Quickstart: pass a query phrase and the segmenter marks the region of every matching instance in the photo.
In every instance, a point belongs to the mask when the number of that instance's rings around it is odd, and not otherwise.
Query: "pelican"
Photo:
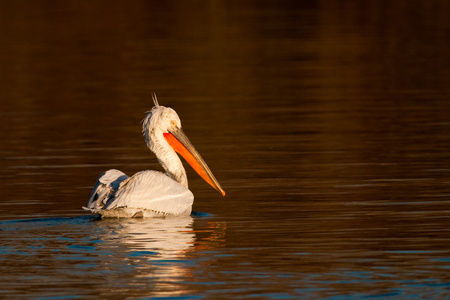
[[[159,105],[155,94],[153,94],[154,107],[148,112],[142,123],[142,129],[148,148],[155,154],[166,173],[150,170],[139,172],[130,177],[118,170],[112,169],[105,172],[99,177],[89,200],[87,207],[82,208],[103,217],[145,217],[167,215],[190,215],[194,198],[193,194],[188,188],[188,182],[186,172],[180,159],[176,153],[181,155],[203,179],[225,197],[225,193],[205,162],[181,129],[181,122],[176,112],[171,108]]]

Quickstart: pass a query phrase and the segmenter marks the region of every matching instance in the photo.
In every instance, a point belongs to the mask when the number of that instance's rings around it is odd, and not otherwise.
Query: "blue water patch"
[[[431,253],[435,253],[438,251],[421,250],[396,250],[394,251],[386,251],[386,253],[404,254],[422,254]]]
[[[73,239],[65,237],[56,237],[57,240],[59,240],[71,242],[73,241]]]
[[[0,246],[0,254],[7,254],[11,252],[12,248],[13,247],[7,246]]]
[[[374,298],[382,298],[380,299],[392,298],[392,297],[396,298],[400,296],[401,296],[402,293],[398,292],[392,292],[390,293],[385,293],[374,295],[370,295],[362,297],[363,298],[369,299]]]
[[[82,296],[76,295],[65,295],[63,296],[57,296],[43,297],[39,297],[40,300],[47,300],[64,299],[77,299],[82,298]]]
[[[140,257],[151,256],[158,255],[158,253],[153,251],[133,251],[128,254],[129,257]]]
[[[93,251],[97,248],[92,246],[75,245],[71,245],[66,247],[68,248],[66,249],[81,250],[89,251]]]
[[[38,229],[41,227],[58,226],[63,224],[66,225],[70,225],[83,224],[87,222],[98,220],[99,216],[89,215],[88,216],[66,217],[35,218],[25,219],[12,220],[0,221],[0,230],[4,231],[19,230]]]
[[[450,258],[436,258],[438,259],[434,259],[434,261],[443,262],[450,262]]]
[[[235,254],[227,253],[229,254],[218,254],[214,256],[216,257],[233,257],[237,255]]]
[[[191,213],[191,217],[198,218],[207,218],[214,217],[214,215],[209,213],[201,212],[192,211]]]

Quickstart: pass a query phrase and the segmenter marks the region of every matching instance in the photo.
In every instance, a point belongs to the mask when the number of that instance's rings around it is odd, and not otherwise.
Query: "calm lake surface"
[[[450,6],[447,1],[303,1],[138,1],[126,2],[94,1],[38,1],[0,1],[0,298],[45,299],[72,298],[193,299],[356,299],[376,297],[386,299],[444,299],[450,295]],[[143,169],[162,169],[144,143],[140,122],[152,105],[151,92],[157,93],[160,104],[174,108],[181,118],[184,130],[228,194],[223,198],[187,166],[190,188],[195,196],[193,216],[144,219],[100,219],[83,211],[99,174],[114,167],[130,175]]]

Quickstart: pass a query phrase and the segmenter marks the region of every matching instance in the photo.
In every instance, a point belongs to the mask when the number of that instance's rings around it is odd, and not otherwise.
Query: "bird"
[[[203,159],[182,130],[180,118],[176,112],[171,108],[159,105],[156,94],[152,94],[154,106],[146,115],[142,123],[142,131],[148,148],[155,154],[158,161],[164,169],[165,173],[153,170],[146,170],[138,172],[131,177],[116,169],[111,169],[101,174],[96,183],[87,205],[83,209],[103,217],[118,218],[166,216],[191,215],[194,196],[188,187],[188,181],[185,169],[177,153],[181,155],[204,180],[225,197],[225,192]]]

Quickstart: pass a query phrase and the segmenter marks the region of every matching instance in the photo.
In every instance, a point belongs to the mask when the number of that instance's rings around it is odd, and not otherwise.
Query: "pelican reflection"
[[[123,278],[127,283],[139,284],[139,289],[132,292],[139,292],[139,296],[165,297],[181,295],[192,292],[192,286],[185,283],[192,280],[196,269],[203,268],[202,251],[213,249],[225,245],[225,222],[215,222],[208,219],[196,219],[189,216],[175,216],[171,217],[159,218],[104,219],[97,221],[100,242],[97,250],[110,254],[104,258],[103,267]]]

